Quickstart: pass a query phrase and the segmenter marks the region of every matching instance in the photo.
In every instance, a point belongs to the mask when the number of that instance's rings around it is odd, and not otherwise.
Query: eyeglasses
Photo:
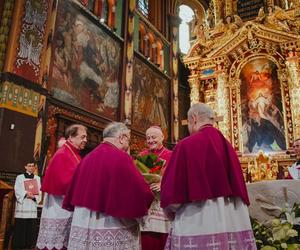
[[[125,137],[126,137],[129,142],[131,138],[130,139],[130,135],[126,134],[123,134],[120,136]]]

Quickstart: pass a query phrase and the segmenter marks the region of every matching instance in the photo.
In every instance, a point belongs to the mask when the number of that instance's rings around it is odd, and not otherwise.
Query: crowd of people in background
[[[26,164],[25,173],[18,176],[15,183],[16,206],[15,217],[15,228],[13,238],[13,249],[31,249],[36,244],[36,249],[92,249],[113,250],[130,249],[155,250],[168,249],[177,250],[189,247],[193,249],[256,249],[255,239],[252,230],[247,207],[249,200],[240,162],[233,148],[218,129],[214,127],[215,118],[213,110],[207,104],[197,103],[188,110],[188,127],[190,135],[178,143],[172,151],[163,146],[164,136],[160,126],[152,126],[146,130],[146,142],[147,148],[140,152],[139,156],[153,154],[164,163],[160,172],[159,180],[148,184],[135,165],[133,159],[128,153],[130,142],[130,130],[122,122],[113,122],[107,125],[103,132],[103,142],[81,160],[80,152],[87,144],[87,127],[75,123],[66,129],[64,138],[59,140],[57,150],[49,163],[41,184],[40,177],[34,174],[36,170],[34,162]],[[289,169],[289,178],[300,179],[300,138],[294,142],[294,150],[298,160]],[[37,207],[41,200],[43,191],[44,197],[37,242],[35,238],[37,225]]]

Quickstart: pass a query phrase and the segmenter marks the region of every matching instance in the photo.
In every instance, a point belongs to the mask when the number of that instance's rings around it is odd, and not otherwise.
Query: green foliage
[[[152,168],[159,166],[163,167],[162,166],[164,165],[164,161],[163,160],[159,160],[158,156],[152,153],[141,156],[137,156],[136,159],[142,163],[147,167],[151,169]]]
[[[300,250],[300,239],[299,235],[300,231],[300,208],[298,203],[295,203],[291,209],[288,205],[287,207],[281,209],[281,213],[279,217],[262,223],[254,219],[251,219],[252,226],[258,249],[265,250],[280,250],[284,249],[291,250]]]
[[[135,163],[138,168],[143,174],[147,173],[154,174],[160,174],[160,172],[165,163],[165,161],[159,158],[158,157],[158,156],[152,153],[141,156],[135,156]]]

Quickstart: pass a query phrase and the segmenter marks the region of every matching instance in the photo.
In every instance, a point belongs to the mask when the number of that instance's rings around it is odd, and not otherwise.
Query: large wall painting
[[[151,125],[156,125],[161,126],[166,139],[168,137],[169,127],[169,122],[170,93],[169,82],[164,78],[155,72],[148,66],[139,59],[135,58],[134,61],[134,66],[133,97],[133,106],[132,123],[132,127],[137,130],[143,132]]]
[[[286,142],[284,134],[284,123],[280,83],[277,76],[277,67],[275,63],[265,58],[257,58],[249,61],[243,68],[240,76],[242,84],[241,85],[242,121],[243,126],[242,128],[244,153],[255,153],[261,150],[268,152],[278,151],[286,149]]]
[[[120,54],[120,43],[116,41],[97,26],[85,16],[79,13],[79,9],[70,1],[59,1],[55,31],[52,52],[51,89],[53,96],[72,105],[78,106],[94,113],[105,116],[111,119],[117,119],[117,110],[119,103],[119,91],[120,87],[118,81]]]

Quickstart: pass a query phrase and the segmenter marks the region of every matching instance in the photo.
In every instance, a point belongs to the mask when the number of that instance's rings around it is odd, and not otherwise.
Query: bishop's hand
[[[161,188],[161,184],[159,181],[158,183],[154,183],[150,184],[150,188],[151,190],[156,192],[160,192]]]

